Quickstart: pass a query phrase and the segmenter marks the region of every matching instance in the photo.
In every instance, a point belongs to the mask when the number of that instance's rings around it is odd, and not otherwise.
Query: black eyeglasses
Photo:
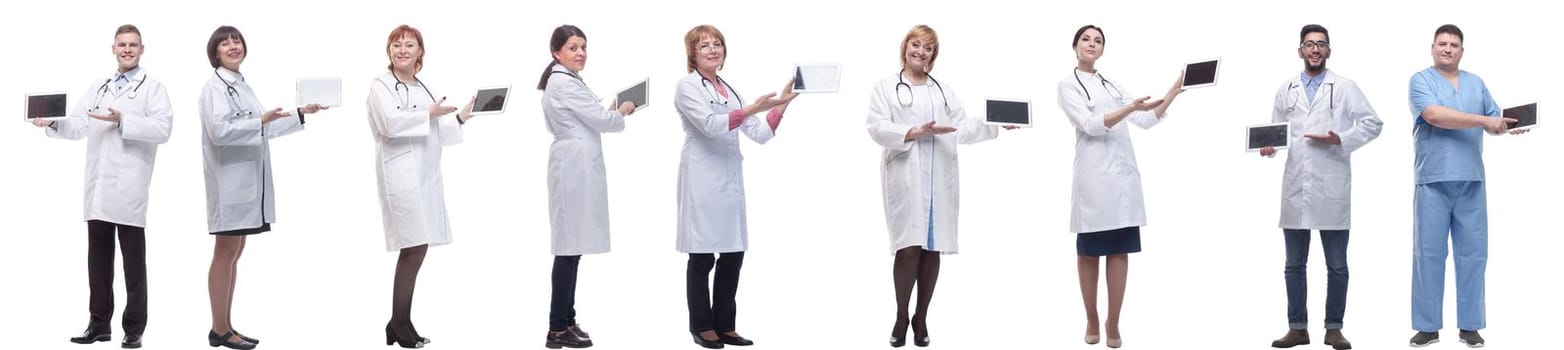
[[[1310,49],[1314,48],[1321,49],[1329,49],[1329,43],[1326,41],[1306,41],[1301,44],[1300,48]]]

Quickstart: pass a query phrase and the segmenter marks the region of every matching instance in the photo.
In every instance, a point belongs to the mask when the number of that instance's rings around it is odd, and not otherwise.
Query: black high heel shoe
[[[395,344],[403,348],[421,348],[424,346],[424,342],[417,340],[404,340],[395,332],[391,323],[388,323],[385,330],[386,334],[386,345],[389,346]]]
[[[895,348],[899,348],[904,346],[906,342],[906,337],[904,336],[901,337],[893,336],[890,339],[890,346]]]
[[[240,350],[247,350],[254,349],[257,345],[241,338],[238,342],[230,342],[228,339],[236,337],[235,333],[231,330],[224,334],[220,335],[213,331],[209,331],[208,339],[210,347],[218,347],[220,346]]]
[[[897,348],[903,347],[906,343],[906,332],[910,322],[902,316],[899,316],[894,324],[892,335],[890,338],[890,347]]]
[[[432,343],[432,341],[430,338],[422,337],[418,332],[413,324],[409,321],[408,326],[409,331],[413,334],[413,338],[418,339],[422,343],[426,345]]]
[[[928,330],[925,321],[920,317],[916,316],[912,318],[913,341],[914,345],[921,347],[926,347],[930,344],[930,340],[927,334]]]
[[[710,349],[724,349],[724,344],[720,342],[720,336],[718,340],[707,340],[701,337],[699,332],[692,332],[692,336],[696,344],[702,347]]]

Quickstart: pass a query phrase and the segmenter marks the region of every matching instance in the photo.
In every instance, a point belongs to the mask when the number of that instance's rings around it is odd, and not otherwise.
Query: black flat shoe
[[[260,341],[259,339],[252,338],[240,333],[239,332],[235,330],[233,333],[243,340],[252,343],[256,345],[259,345]]]
[[[738,346],[749,346],[754,344],[754,342],[741,336],[729,336],[723,333],[718,333],[718,341],[724,344]]]
[[[142,347],[142,336],[138,334],[133,334],[131,335],[127,335],[124,337],[121,347],[127,349],[136,349]]]
[[[724,344],[720,342],[721,338],[720,335],[718,340],[706,340],[700,336],[698,332],[692,332],[692,336],[696,344],[702,347],[710,349],[724,349]]]
[[[591,339],[582,339],[576,333],[568,329],[556,332],[552,331],[547,332],[545,347],[550,349],[571,348],[587,348],[593,346]]]
[[[385,329],[386,341],[386,345],[389,346],[394,344],[404,348],[422,348],[425,343],[420,340],[413,340],[411,336],[406,340],[396,333],[393,329],[392,323],[388,323]]]
[[[890,346],[895,348],[899,348],[904,346],[906,342],[906,336],[898,337],[892,336],[890,339]]]
[[[89,328],[80,335],[79,336],[70,338],[71,342],[79,344],[89,344],[97,342],[102,342],[111,341],[112,337],[109,330],[96,330]]]
[[[226,347],[231,349],[246,350],[254,349],[256,345],[248,341],[241,339],[236,342],[230,342],[229,339],[237,337],[231,330],[224,334],[220,335],[213,331],[209,331],[208,339],[210,347]]]

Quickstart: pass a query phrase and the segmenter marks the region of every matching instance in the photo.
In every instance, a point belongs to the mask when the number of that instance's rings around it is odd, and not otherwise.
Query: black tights
[[[417,276],[426,255],[428,245],[421,245],[413,247],[405,248],[401,250],[396,266],[393,288],[393,299],[391,327],[399,336],[406,335],[405,339],[421,339],[411,321],[411,309]]]
[[[897,311],[895,325],[892,333],[892,337],[904,337],[910,322],[915,334],[923,335],[927,333],[926,319],[929,304],[934,292],[939,272],[940,260],[940,252],[924,251],[920,245],[898,250],[895,255],[893,274],[897,303]],[[914,284],[918,286],[918,303],[915,316],[908,318],[908,309]]]

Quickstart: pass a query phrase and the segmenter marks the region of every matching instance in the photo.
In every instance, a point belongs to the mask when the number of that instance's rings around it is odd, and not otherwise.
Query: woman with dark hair
[[[681,119],[686,136],[679,165],[677,251],[689,254],[687,266],[687,300],[691,332],[696,344],[708,348],[722,348],[724,344],[743,346],[754,343],[735,332],[737,290],[740,270],[747,245],[747,226],[739,138],[740,133],[761,145],[773,137],[787,107],[796,96],[790,80],[780,95],[768,92],[749,105],[717,72],[726,64],[726,42],[721,32],[711,25],[701,25],[691,29],[685,36],[688,75],[677,82],[675,107]],[[708,282],[715,266],[715,282]],[[767,113],[764,118],[756,117],[761,113]]]
[[[223,346],[234,349],[254,349],[260,340],[242,335],[232,327],[231,315],[238,260],[243,250],[247,236],[270,231],[270,224],[276,222],[269,140],[303,130],[304,116],[327,108],[316,103],[286,111],[282,108],[265,109],[240,71],[240,66],[247,57],[247,42],[238,30],[230,26],[223,26],[216,29],[209,39],[206,52],[215,73],[202,90],[199,110],[203,128],[202,141],[209,232],[215,237],[215,249],[209,272],[208,288],[212,314],[212,326],[208,338],[211,347]]]
[[[563,25],[554,29],[550,42],[551,61],[540,78],[538,88],[543,91],[542,106],[546,126],[555,139],[550,148],[547,179],[549,193],[552,253],[554,257],[552,275],[552,291],[546,347],[556,349],[563,347],[584,348],[593,345],[587,333],[576,323],[574,305],[579,261],[582,255],[606,253],[610,251],[610,237],[606,175],[601,138],[603,133],[619,132],[625,128],[625,117],[633,113],[635,108],[632,102],[624,101],[614,109],[606,108],[584,82],[581,72],[585,67],[587,56],[587,37],[579,28],[572,25]]]
[[[1139,227],[1146,224],[1140,178],[1126,122],[1147,130],[1166,117],[1165,111],[1182,91],[1183,73],[1160,100],[1149,101],[1149,96],[1135,97],[1104,77],[1094,66],[1104,51],[1105,38],[1100,28],[1088,24],[1080,28],[1071,40],[1078,62],[1071,75],[1057,84],[1058,104],[1076,131],[1076,149],[1072,190],[1070,230],[1076,233],[1078,276],[1088,323],[1084,342],[1095,345],[1101,338],[1096,300],[1101,257],[1106,256],[1109,312],[1104,326],[1107,330],[1107,347],[1118,348],[1123,344],[1118,325],[1127,279],[1128,254],[1141,251]]]
[[[462,125],[471,119],[472,100],[458,113],[456,107],[444,105],[445,97],[435,98],[430,89],[416,75],[422,68],[425,48],[421,32],[407,25],[395,27],[387,39],[386,53],[389,61],[388,71],[372,81],[367,104],[368,115],[376,143],[377,155],[376,169],[387,251],[401,251],[394,271],[392,316],[386,327],[386,343],[408,348],[419,348],[431,341],[416,332],[411,319],[411,307],[417,276],[429,247],[452,243],[451,234],[444,201],[443,177],[440,170],[442,147],[462,143]]]

